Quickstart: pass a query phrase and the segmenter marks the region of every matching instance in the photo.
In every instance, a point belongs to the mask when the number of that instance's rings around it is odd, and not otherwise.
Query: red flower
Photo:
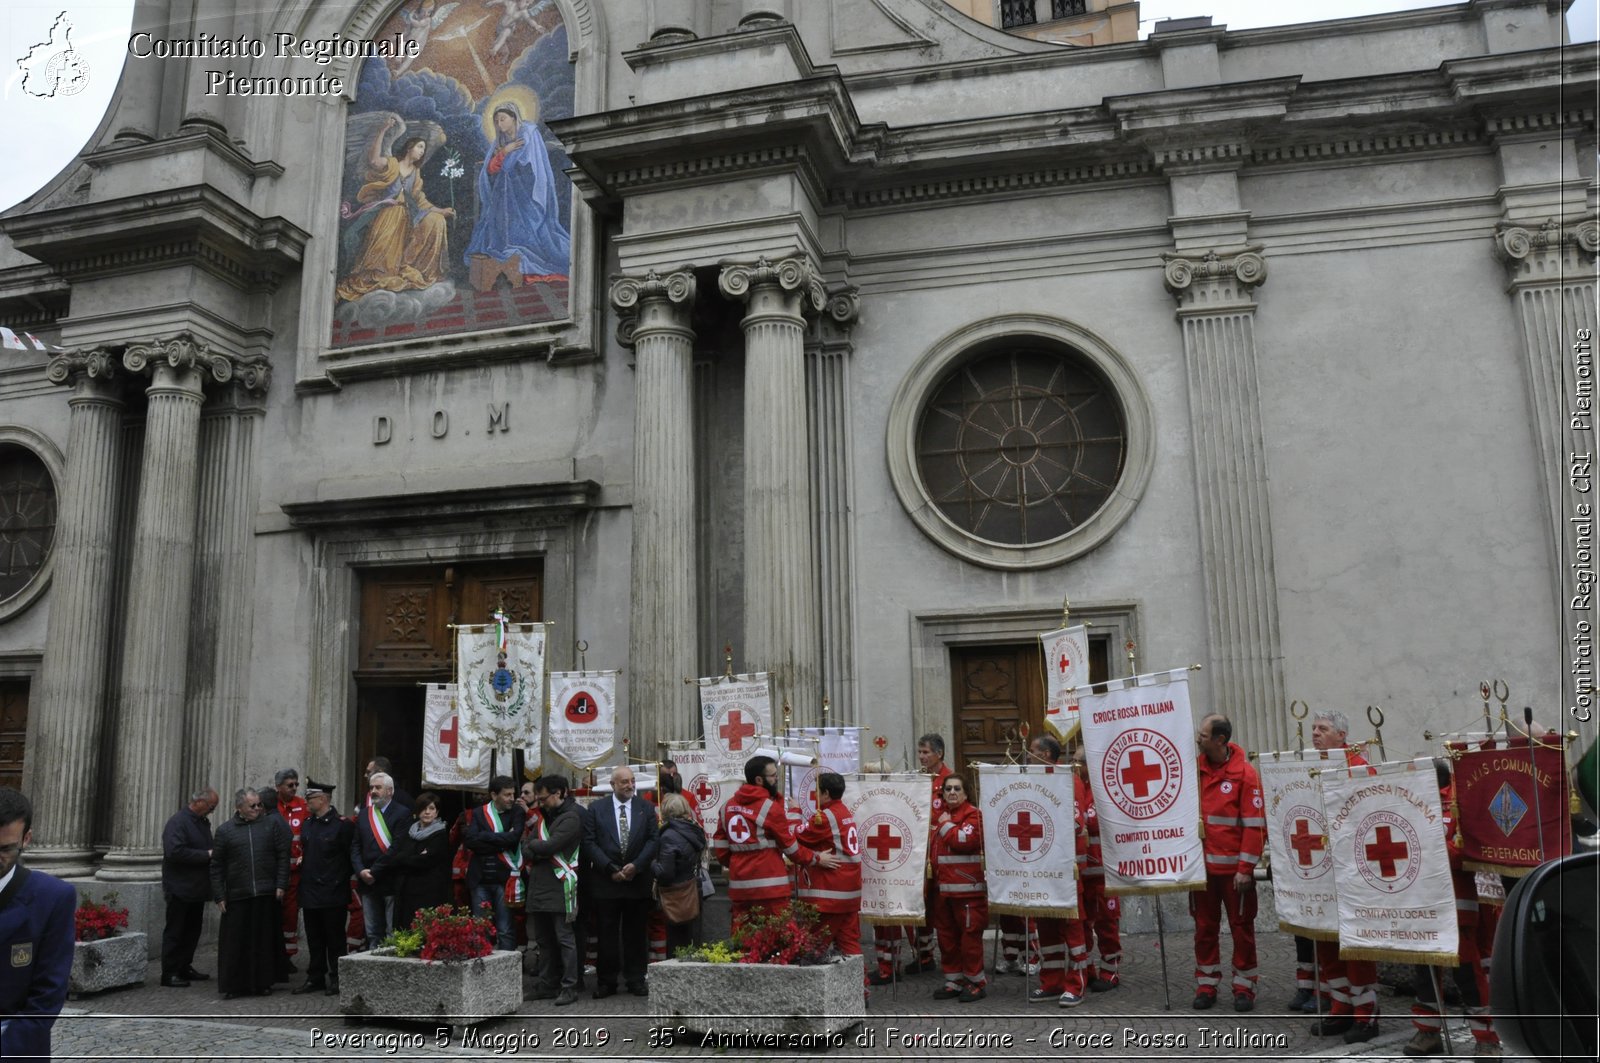
[[[450,904],[435,908],[419,910],[414,917],[413,928],[422,932],[424,942],[420,957],[427,962],[456,962],[488,956],[493,950],[495,931],[492,919],[472,916],[468,910],[457,911]]]
[[[108,894],[104,905],[85,900],[81,903],[75,914],[75,940],[80,941],[100,940],[112,936],[129,925],[128,909],[110,907],[116,901],[115,895]]]
[[[743,951],[742,964],[814,965],[823,962],[831,944],[831,935],[822,923],[815,908],[802,902],[794,902],[774,914],[760,913],[747,916],[733,940]]]

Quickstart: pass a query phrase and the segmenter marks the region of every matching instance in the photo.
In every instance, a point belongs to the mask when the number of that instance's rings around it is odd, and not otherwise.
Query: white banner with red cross
[[[470,755],[484,748],[497,753],[500,772],[510,771],[514,749],[522,748],[531,765],[541,761],[546,698],[546,652],[547,630],[545,623],[512,623],[502,610],[496,610],[490,623],[457,626],[457,677],[462,749]]]
[[[1344,768],[1346,752],[1343,748],[1325,751],[1309,750],[1262,754],[1257,765],[1265,804],[1269,849],[1273,874],[1274,902],[1281,929],[1318,940],[1336,941],[1338,937],[1337,893],[1320,780],[1325,770]]]
[[[1327,771],[1321,776],[1338,894],[1340,958],[1453,966],[1457,964],[1458,940],[1457,915],[1438,780],[1430,758],[1376,765],[1376,776],[1364,768]]]
[[[816,787],[818,774],[832,772],[848,777],[860,771],[860,727],[789,728],[787,738],[815,740],[818,744],[818,764],[814,766],[787,766],[788,781],[785,793],[788,799],[800,809],[804,818],[809,819],[816,811]]]
[[[618,672],[614,670],[575,672],[553,672],[549,674],[550,692],[547,732],[550,751],[579,769],[599,766],[610,754],[616,743],[616,685]]]
[[[773,735],[770,681],[768,672],[698,679],[705,746],[708,756],[719,770],[731,769],[742,780],[743,764],[754,754],[759,737]]]
[[[1079,899],[1075,857],[1076,814],[1072,770],[1066,766],[980,764],[978,793],[984,831],[985,872],[991,913],[1077,919]]]
[[[862,862],[862,915],[871,925],[922,924],[926,916],[924,894],[933,795],[927,775],[919,773],[848,775],[847,799],[859,831]]]
[[[721,807],[737,790],[742,782],[742,772],[736,776],[729,776],[710,760],[704,746],[699,743],[667,743],[667,756],[676,763],[684,794],[690,798],[695,808],[699,821],[709,837],[716,831]]]
[[[1087,627],[1080,625],[1040,634],[1046,677],[1045,725],[1057,739],[1064,742],[1071,738],[1079,728],[1079,690],[1086,688],[1089,683]]]
[[[1113,895],[1204,889],[1205,871],[1200,819],[1197,755],[1186,670],[1180,669],[1109,681],[1104,693],[1080,693],[1080,720],[1090,783],[1099,820],[1107,891]]]
[[[460,727],[455,684],[435,684],[426,685],[422,750],[422,782],[429,786],[455,788],[484,788],[490,780],[488,758],[481,749],[470,755],[462,753],[460,741]]]

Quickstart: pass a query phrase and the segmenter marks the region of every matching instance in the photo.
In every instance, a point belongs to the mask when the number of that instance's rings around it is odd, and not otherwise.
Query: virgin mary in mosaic
[[[417,57],[366,59],[361,69],[358,93],[347,117],[332,346],[347,347],[535,324],[567,317],[572,185],[563,172],[570,163],[545,123],[573,115],[573,78],[565,29],[554,0],[465,0],[459,3],[407,0],[373,37],[400,34],[421,46]]]

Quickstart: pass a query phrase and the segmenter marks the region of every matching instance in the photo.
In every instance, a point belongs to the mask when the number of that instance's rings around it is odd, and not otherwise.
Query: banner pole
[[[1429,969],[1435,995],[1435,1001],[1439,1017],[1441,1034],[1445,1056],[1453,1056],[1454,1054],[1449,1032],[1442,985],[1441,968],[1430,964]]]
[[[1525,726],[1529,744],[1530,778],[1533,794],[1533,802],[1539,841],[1539,863],[1545,861],[1545,845],[1541,806],[1539,781],[1537,776],[1536,753],[1537,741],[1532,731],[1533,723],[1533,711],[1531,706],[1525,706],[1524,712]]]
[[[1164,920],[1159,894],[1151,894],[1155,907],[1158,932],[1158,948],[1161,958],[1162,981],[1164,1004],[1165,1010],[1172,1011],[1168,972]]]

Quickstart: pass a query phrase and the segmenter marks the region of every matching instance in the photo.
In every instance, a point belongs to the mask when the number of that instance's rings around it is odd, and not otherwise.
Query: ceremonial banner
[[[616,742],[615,697],[617,670],[593,672],[550,672],[550,699],[548,732],[550,751],[580,769],[595,767],[608,757]]]
[[[1075,873],[1075,808],[1072,770],[1064,765],[1055,770],[1043,765],[979,765],[979,791],[984,835],[985,872],[991,913],[1072,919],[1078,917],[1078,886]]]
[[[741,780],[743,764],[752,755],[759,736],[773,735],[769,673],[737,675],[731,679],[724,677],[701,678],[698,682],[707,755],[719,768],[734,767]]]
[[[462,625],[457,627],[457,701],[462,726],[461,749],[469,755],[486,748],[499,754],[498,768],[503,772],[511,769],[513,748],[523,748],[532,764],[542,760],[542,727],[545,699],[546,624],[540,623],[510,623],[503,613],[496,612],[494,623],[483,625]]]
[[[918,773],[886,775],[866,774],[847,777],[847,792],[856,798],[849,803],[859,830],[862,861],[862,914],[871,925],[922,924],[925,918],[924,888],[933,797],[928,775]]]
[[[1475,875],[1475,887],[1480,906],[1486,905],[1503,909],[1506,897],[1504,885],[1499,875],[1485,871],[1477,871]]]
[[[1112,680],[1104,693],[1080,695],[1080,720],[1090,783],[1098,816],[1108,894],[1125,894],[1196,890],[1205,888],[1205,869],[1200,828],[1198,768],[1186,669]]]
[[[1074,626],[1040,635],[1046,675],[1045,725],[1059,741],[1067,741],[1079,728],[1079,695],[1089,682],[1087,628],[1083,626]]]
[[[1317,940],[1336,941],[1338,937],[1337,895],[1320,779],[1324,771],[1345,767],[1346,750],[1341,749],[1263,754],[1257,765],[1265,803],[1275,903],[1280,929]]]
[[[668,743],[667,754],[677,765],[684,792],[694,803],[699,821],[709,837],[715,833],[721,808],[742,783],[742,773],[735,779],[724,776],[709,760],[706,749],[701,744],[684,744]]]
[[[1338,897],[1340,958],[1456,966],[1458,945],[1456,911],[1438,782],[1430,758],[1376,765],[1376,776],[1364,768],[1329,771],[1321,774]]]
[[[1531,758],[1527,737],[1481,741],[1447,743],[1454,762],[1454,795],[1464,866],[1519,878],[1544,861],[1571,854],[1569,815],[1570,787],[1564,749],[1558,737],[1553,743],[1541,740]]]
[[[788,768],[788,783],[785,793],[801,810],[805,819],[816,813],[815,792],[817,775],[822,772],[834,772],[847,778],[860,771],[860,727],[828,728],[789,728],[788,737],[813,739],[818,742],[818,765],[814,767],[792,766]],[[854,805],[847,787],[847,803]]]
[[[460,747],[460,729],[455,684],[426,684],[424,715],[422,781],[427,786],[458,788],[484,788],[490,780],[488,760],[481,749],[471,756],[463,754]]]

